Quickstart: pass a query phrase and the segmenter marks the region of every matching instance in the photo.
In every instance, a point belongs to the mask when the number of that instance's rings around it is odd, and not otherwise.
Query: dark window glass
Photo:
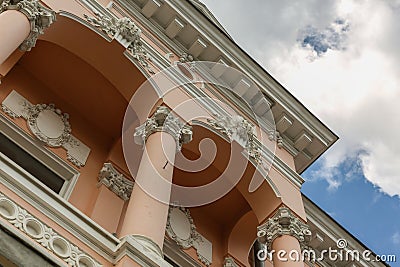
[[[171,259],[166,256],[164,256],[165,261],[166,261],[172,265],[172,266],[177,267],[182,267],[171,260]]]
[[[59,193],[65,181],[60,177],[48,168],[43,164],[30,155],[29,153],[22,149],[17,145],[5,136],[0,133],[0,152],[2,153],[29,173],[43,183],[53,191]]]

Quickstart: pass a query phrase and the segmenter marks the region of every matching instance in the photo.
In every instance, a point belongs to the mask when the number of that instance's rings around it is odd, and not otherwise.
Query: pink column
[[[169,207],[169,199],[170,195],[174,161],[176,152],[181,143],[188,143],[191,139],[191,131],[189,127],[182,124],[178,118],[174,117],[168,108],[162,106],[158,108],[152,117],[142,126],[137,128],[136,137],[138,143],[143,137],[145,142],[145,150],[140,163],[134,186],[122,226],[120,235],[123,236],[131,235],[159,254],[162,254],[162,250]],[[147,190],[152,192],[145,192],[144,187]],[[180,132],[185,128],[185,133]],[[163,180],[169,182],[163,184]]]
[[[295,217],[289,209],[285,207],[280,207],[277,212],[262,225],[258,227],[258,231],[257,233],[259,241],[265,244],[268,252],[272,257],[274,267],[304,267],[302,256],[302,248],[305,247],[310,240],[311,236],[311,232],[306,224],[302,222],[299,218]]]
[[[0,14],[0,65],[10,56],[29,35],[31,27],[30,23],[27,17],[22,13],[16,10],[6,10]]]

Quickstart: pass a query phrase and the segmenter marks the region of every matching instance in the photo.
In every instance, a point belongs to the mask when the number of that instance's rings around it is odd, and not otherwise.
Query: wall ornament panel
[[[81,167],[85,165],[91,149],[71,134],[72,130],[69,121],[69,115],[64,113],[53,104],[38,104],[34,105],[18,93],[16,91],[12,91],[1,104],[3,111],[13,119],[23,117],[27,122],[28,130],[39,140],[51,148],[63,147],[67,152],[67,159],[75,165]]]
[[[168,236],[173,240],[183,249],[187,249],[191,247],[195,248],[197,252],[198,259],[207,266],[210,266],[212,262],[212,243],[199,233],[197,231],[192,218],[188,209],[182,207],[170,206],[167,223],[166,231]]]

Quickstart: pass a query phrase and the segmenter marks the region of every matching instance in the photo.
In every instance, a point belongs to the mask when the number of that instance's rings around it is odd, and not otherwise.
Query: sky
[[[339,141],[301,175],[306,181],[301,191],[377,254],[396,254],[400,266],[400,83],[400,0],[214,0],[202,0],[238,44],[245,50],[313,113],[340,137]]]

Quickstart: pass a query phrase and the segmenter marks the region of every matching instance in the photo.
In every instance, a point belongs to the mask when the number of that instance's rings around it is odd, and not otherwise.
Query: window
[[[62,197],[68,199],[80,173],[56,155],[44,147],[42,143],[25,132],[2,114],[0,114],[0,182],[13,187],[24,187],[24,191],[28,190],[47,194],[52,191]]]

